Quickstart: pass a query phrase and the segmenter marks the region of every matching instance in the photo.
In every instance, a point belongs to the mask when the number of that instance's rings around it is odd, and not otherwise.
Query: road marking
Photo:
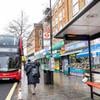
[[[11,98],[17,85],[18,83],[17,82],[15,83],[14,84],[12,87],[5,100],[11,100]]]

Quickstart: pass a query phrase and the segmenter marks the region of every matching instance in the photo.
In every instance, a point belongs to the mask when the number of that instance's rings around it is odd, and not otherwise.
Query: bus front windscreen
[[[0,71],[9,71],[14,70],[20,67],[20,56],[18,42],[19,44],[19,39],[17,37],[8,35],[0,35]]]
[[[11,56],[0,56],[0,71],[10,71],[15,70],[20,68],[20,64],[19,60],[20,62],[19,57],[18,55],[13,55]]]

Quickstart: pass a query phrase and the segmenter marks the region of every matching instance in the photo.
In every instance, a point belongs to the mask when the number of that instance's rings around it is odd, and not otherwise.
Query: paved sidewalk
[[[28,94],[28,98],[26,99],[31,100],[90,100],[89,95],[90,95],[89,90],[89,88],[81,82],[81,78],[75,76],[71,76],[67,77],[69,76],[64,76],[63,74],[55,73],[54,76],[54,86],[49,86],[51,85],[47,86],[49,85],[44,85],[43,81],[41,79],[41,84],[38,85],[37,90],[36,96],[32,96],[30,92],[30,94]]]
[[[33,96],[31,93],[28,89],[27,84],[27,79],[25,74],[24,73],[23,78],[21,84],[22,82],[21,88],[22,86],[22,96],[23,100],[91,100],[90,97],[90,91],[89,93],[90,88],[81,81],[82,79],[82,77],[76,76],[67,76],[62,74],[64,73],[54,73],[54,84],[53,86],[49,85],[45,85],[44,83],[43,72],[41,74],[41,79],[40,84],[37,85],[36,91],[36,95]],[[100,100],[100,96],[98,99],[97,96],[95,100]],[[15,99],[14,95],[13,97],[14,99],[11,100],[18,100],[16,99]]]

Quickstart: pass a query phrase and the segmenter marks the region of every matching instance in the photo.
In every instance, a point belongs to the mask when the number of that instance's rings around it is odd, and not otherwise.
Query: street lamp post
[[[51,0],[49,0],[50,2],[50,41],[51,53],[51,58],[52,56],[52,11],[51,4]]]
[[[45,21],[47,21],[49,23],[50,31],[50,54],[49,65],[49,69],[47,70],[44,69],[44,83],[46,84],[53,85],[54,81],[53,83],[53,72],[52,67],[53,69],[52,64],[52,60],[53,62],[52,57],[52,11],[51,4],[51,0],[49,0],[49,8],[46,9],[45,12],[44,12],[46,16]]]
[[[50,44],[51,50],[50,63],[50,70],[49,74],[51,75],[49,75],[50,79],[50,84],[54,85],[53,84],[53,77],[52,64],[52,9],[51,4],[52,6],[51,1],[52,0],[49,0],[50,6],[50,21],[49,19],[50,23]]]

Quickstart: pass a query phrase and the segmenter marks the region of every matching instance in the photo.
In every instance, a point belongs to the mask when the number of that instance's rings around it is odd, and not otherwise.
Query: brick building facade
[[[42,29],[42,24],[41,24],[37,23],[39,24],[34,24],[34,27],[32,31],[27,40],[27,50],[29,57],[32,53],[33,54],[38,51],[42,49],[42,31],[43,27]]]

